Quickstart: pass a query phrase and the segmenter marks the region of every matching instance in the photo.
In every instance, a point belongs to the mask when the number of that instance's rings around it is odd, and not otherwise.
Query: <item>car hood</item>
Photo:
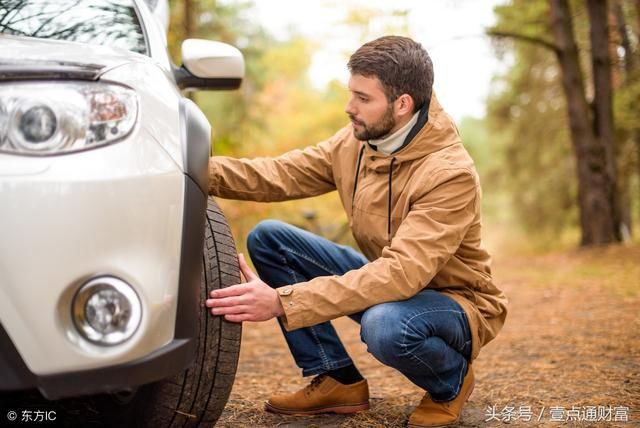
[[[7,36],[3,35],[0,38],[0,80],[60,78],[69,78],[85,80],[97,80],[101,74],[112,68],[131,62],[138,62],[145,59],[145,56],[130,51],[118,50],[103,46],[71,42],[24,37]]]

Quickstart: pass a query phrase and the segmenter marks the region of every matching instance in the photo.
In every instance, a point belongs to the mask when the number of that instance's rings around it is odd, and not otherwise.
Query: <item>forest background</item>
[[[490,82],[484,117],[468,116],[457,118],[463,141],[477,164],[484,190],[483,209],[487,246],[498,246],[491,236],[508,235],[510,243],[525,251],[575,248],[579,245],[638,241],[640,214],[640,111],[639,1],[612,0],[601,18],[609,31],[601,35],[608,53],[612,134],[609,141],[581,149],[574,140],[567,105],[572,102],[563,86],[563,64],[558,59],[558,47],[563,41],[554,36],[549,1],[515,1],[494,7],[495,23],[482,33],[468,36],[489,38],[502,69]],[[345,83],[334,78],[320,88],[309,75],[313,54],[324,42],[291,27],[277,38],[254,18],[256,9],[251,1],[179,0],[171,1],[170,49],[176,63],[180,63],[180,41],[193,37],[221,40],[239,47],[246,58],[247,74],[240,91],[224,93],[202,92],[191,95],[212,122],[214,154],[241,157],[270,156],[323,141],[348,122],[344,109],[348,94]],[[314,230],[341,242],[353,244],[342,208],[335,193],[317,198],[276,204],[219,201],[230,220],[236,237],[242,239],[260,219],[275,217]],[[411,8],[402,9],[365,7],[346,3],[337,15],[335,26],[354,35],[344,46],[344,61],[362,43],[384,34],[412,35],[409,23]],[[587,2],[568,2],[567,22],[573,29],[587,123],[592,128],[591,137],[599,140],[596,118],[598,114],[594,71],[592,53],[591,25]],[[610,214],[583,205],[590,189],[606,179],[597,176],[590,181],[579,173],[580,150],[593,153],[591,161],[593,170],[613,166],[615,176],[605,186],[603,201],[616,203]],[[589,237],[589,221],[596,222],[601,214],[611,217],[610,235]],[[465,55],[464,40],[450,46]],[[447,76],[436,76],[435,91]],[[465,0],[456,0],[452,7],[464,8]],[[476,72],[471,63],[467,73]],[[241,239],[237,244],[244,251]]]

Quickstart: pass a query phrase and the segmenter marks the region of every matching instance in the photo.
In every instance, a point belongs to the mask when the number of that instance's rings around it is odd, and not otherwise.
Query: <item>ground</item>
[[[640,246],[629,245],[517,256],[504,252],[495,258],[493,266],[496,281],[505,291],[510,301],[507,321],[500,335],[484,348],[474,364],[476,388],[464,410],[459,426],[464,427],[519,425],[526,426],[640,426]],[[396,371],[377,362],[360,342],[357,324],[347,319],[339,319],[334,323],[347,348],[370,385],[372,407],[369,411],[350,416],[329,415],[313,417],[280,416],[263,412],[263,403],[272,392],[292,391],[305,385],[290,355],[275,321],[244,325],[242,348],[236,381],[229,402],[216,427],[402,427],[423,393]],[[554,418],[561,418],[566,422],[556,422]]]

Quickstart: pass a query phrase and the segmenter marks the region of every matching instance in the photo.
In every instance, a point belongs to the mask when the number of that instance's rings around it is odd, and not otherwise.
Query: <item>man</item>
[[[494,338],[506,319],[506,297],[491,281],[490,257],[481,246],[480,186],[474,165],[461,142],[455,125],[432,94],[433,66],[423,46],[406,37],[386,36],[365,44],[352,55],[349,62],[351,96],[345,110],[352,122],[326,141],[302,150],[295,150],[275,158],[239,159],[212,157],[210,161],[210,194],[220,197],[260,201],[277,201],[314,196],[337,189],[361,253],[286,224],[272,220],[260,223],[248,236],[248,249],[259,276],[254,274],[240,255],[239,264],[247,282],[212,292],[207,304],[214,315],[223,315],[229,321],[263,321],[277,316],[295,360],[305,376],[316,375],[309,385],[295,393],[272,396],[265,404],[267,410],[284,414],[351,413],[369,408],[368,386],[345,350],[329,320],[347,315],[361,324],[361,338],[374,358],[396,369],[427,392],[409,420],[409,427],[443,426],[457,421],[475,382],[471,364],[482,346]]]

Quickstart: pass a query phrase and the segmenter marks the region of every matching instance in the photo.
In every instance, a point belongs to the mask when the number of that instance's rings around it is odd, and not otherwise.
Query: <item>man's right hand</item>
[[[213,315],[224,315],[227,320],[232,322],[253,321],[265,321],[284,314],[284,310],[280,302],[277,291],[261,280],[251,269],[246,262],[243,255],[239,254],[238,259],[241,272],[247,282],[230,286],[222,289],[210,291],[211,299],[206,300],[206,306],[210,308]]]

